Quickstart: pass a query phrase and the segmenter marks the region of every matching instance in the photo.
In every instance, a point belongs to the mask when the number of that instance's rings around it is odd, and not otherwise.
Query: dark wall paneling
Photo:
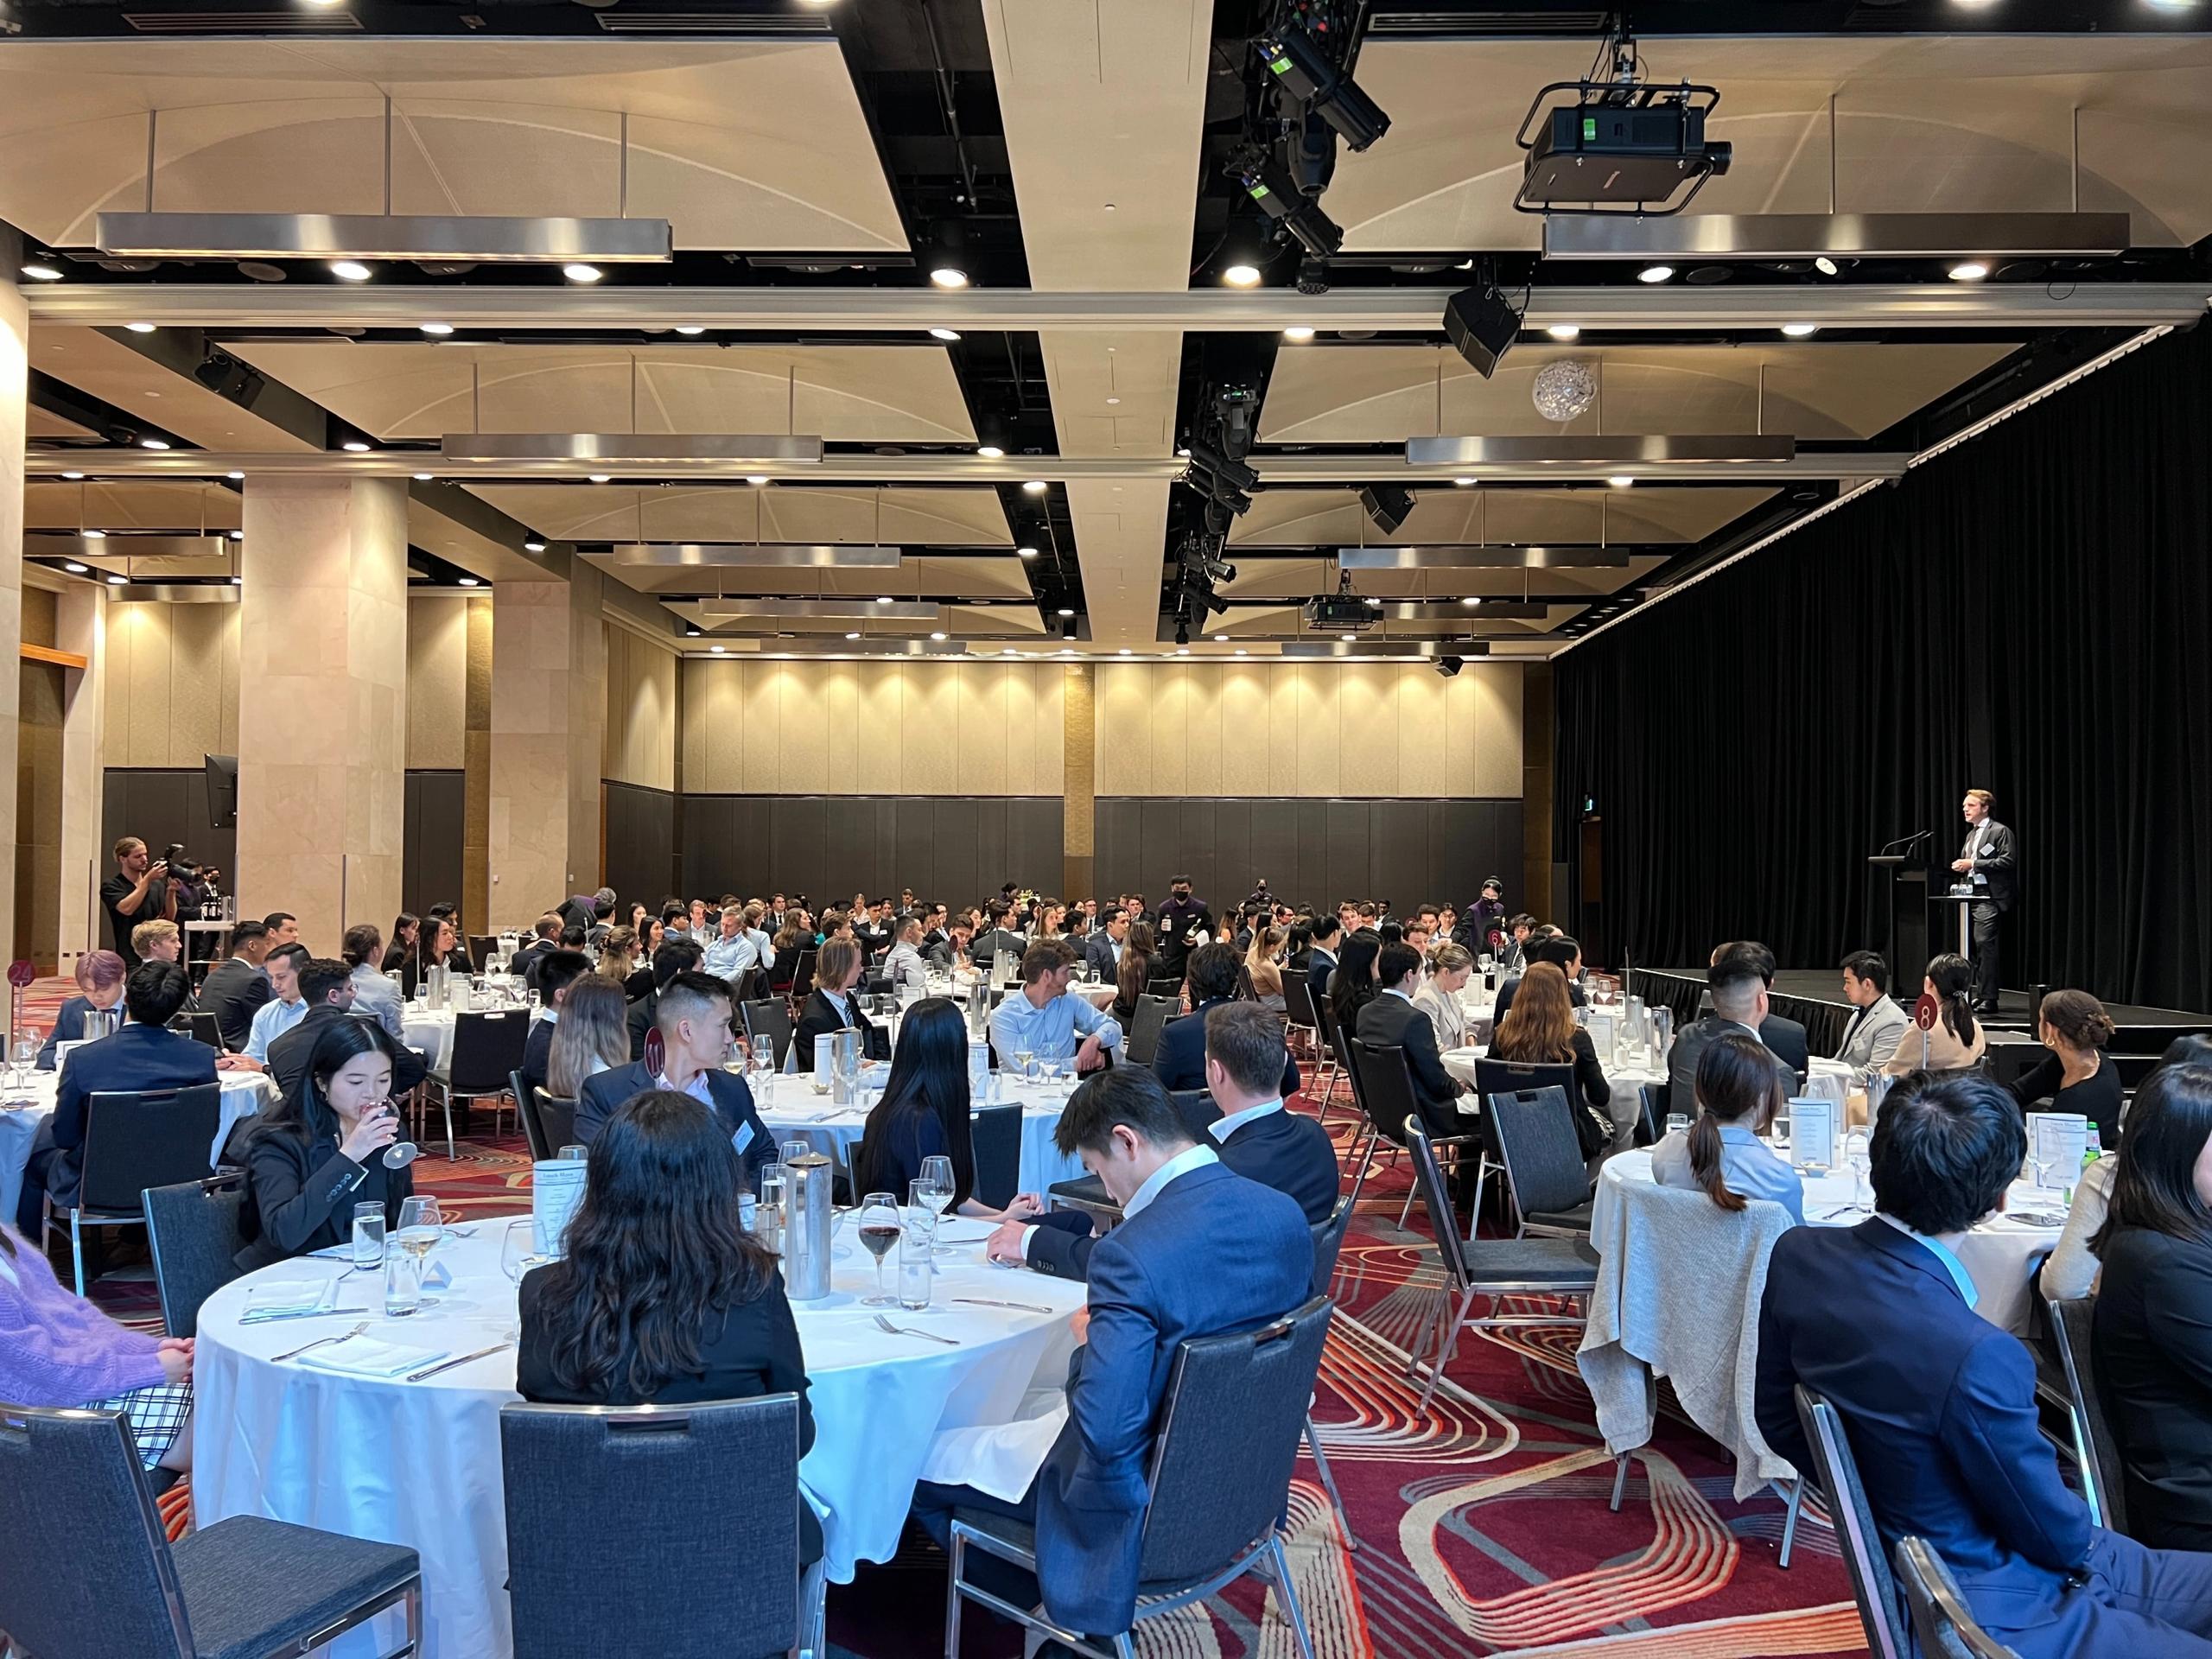
[[[459,769],[410,769],[405,775],[401,907],[419,916],[436,902],[461,903],[464,865],[465,772]],[[371,918],[381,929],[390,925],[389,918]]]
[[[1096,887],[1100,893],[1141,892],[1154,906],[1165,899],[1173,875],[1189,874],[1200,896],[1218,907],[1241,900],[1263,876],[1278,896],[1320,906],[1350,898],[1389,898],[1402,910],[1427,899],[1463,906],[1477,894],[1484,876],[1513,871],[1520,851],[1522,805],[1518,800],[1362,800],[1295,798],[1101,798],[1096,805]]]
[[[157,859],[171,842],[181,842],[191,859],[221,869],[225,890],[231,890],[235,871],[236,830],[211,829],[202,768],[108,768],[104,772],[102,855],[92,874],[102,881],[115,871],[105,850],[125,834],[141,838]],[[95,928],[99,949],[111,947],[104,916]],[[86,874],[82,869],[62,871],[63,880],[82,883]]]
[[[676,836],[677,797],[671,792],[604,779],[607,883],[618,894],[618,918],[626,919],[631,901],[643,902],[653,912],[676,886]]]
[[[1056,798],[798,797],[692,794],[684,797],[683,854],[685,885],[694,894],[805,893],[817,904],[848,900],[855,891],[893,893],[909,886],[919,895],[957,906],[993,895],[1005,880],[1052,892],[1061,881],[1064,804]]]

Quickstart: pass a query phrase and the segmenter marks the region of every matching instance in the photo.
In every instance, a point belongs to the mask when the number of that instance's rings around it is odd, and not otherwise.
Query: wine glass
[[[397,1169],[406,1167],[419,1157],[419,1147],[410,1141],[401,1139],[385,1147],[381,1160],[387,1168]],[[398,1109],[395,1103],[386,1100],[372,1109],[390,1110],[397,1116]]]
[[[1870,1140],[1865,1132],[1854,1131],[1847,1135],[1845,1141],[1845,1157],[1853,1176],[1853,1196],[1848,1212],[1856,1213],[1863,1211],[1872,1214],[1871,1206],[1862,1202],[1860,1195],[1870,1166]]]
[[[536,1253],[534,1248],[534,1222],[527,1217],[511,1222],[506,1227],[502,1244],[501,1266],[507,1277],[518,1287],[521,1280],[528,1271],[553,1259]]]
[[[442,1240],[442,1216],[437,1198],[428,1196],[411,1196],[403,1200],[398,1219],[400,1224],[393,1240],[403,1252],[413,1257],[418,1274],[424,1268],[429,1253]],[[423,1295],[418,1305],[425,1307],[436,1306],[436,1299]]]
[[[940,1219],[951,1205],[956,1194],[955,1176],[950,1158],[946,1154],[926,1156],[922,1162],[918,1177],[912,1184],[912,1198],[917,1204],[927,1205]],[[940,1255],[951,1255],[951,1247],[939,1243],[936,1252]]]
[[[1014,1055],[1018,1074],[1025,1082],[1029,1078],[1031,1067],[1035,1057],[1033,1049],[1017,1049]]]
[[[863,1299],[862,1306],[880,1307],[892,1306],[896,1299],[885,1288],[883,1262],[887,1252],[898,1245],[902,1234],[902,1218],[893,1195],[887,1191],[868,1193],[860,1209],[858,1236],[862,1245],[874,1259],[876,1270],[876,1294]]]
[[[1671,1136],[1678,1134],[1686,1135],[1690,1127],[1690,1119],[1688,1115],[1680,1113],[1669,1113],[1665,1120],[1665,1133]]]

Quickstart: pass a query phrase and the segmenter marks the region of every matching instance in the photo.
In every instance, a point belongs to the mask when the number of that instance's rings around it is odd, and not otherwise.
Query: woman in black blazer
[[[796,1393],[799,1404],[799,1452],[804,1457],[815,1438],[803,1351],[774,1256],[739,1224],[742,1167],[728,1134],[710,1109],[690,1096],[660,1090],[635,1097],[607,1121],[590,1147],[584,1197],[569,1225],[563,1259],[527,1273],[520,1283],[518,1389],[528,1402],[583,1405],[687,1404]],[[802,1497],[798,1503],[802,1567],[821,1558],[820,1523]]]
[[[850,938],[832,938],[821,946],[815,969],[815,987],[807,998],[793,1035],[793,1068],[803,1074],[813,1071],[816,1038],[850,1026],[860,1033],[859,1052],[861,1058],[889,1058],[888,1054],[873,1052],[880,1040],[887,1047],[887,1037],[880,1037],[860,1006],[855,990],[862,973],[861,946]],[[842,1009],[828,993],[834,992],[842,1000]]]
[[[1572,1064],[1582,1096],[1591,1107],[1606,1108],[1612,1095],[1587,1032],[1576,1026],[1564,970],[1554,963],[1539,963],[1522,977],[1515,1001],[1495,1033],[1488,1053],[1490,1058],[1524,1065]]]
[[[2129,1535],[2153,1548],[2212,1549],[2212,1064],[2186,1064],[2158,1069],[2139,1090],[2126,1116],[2106,1220],[2090,1245],[2101,1262],[2092,1328],[2093,1372],[2105,1415],[2119,1443]]]
[[[381,1202],[388,1227],[397,1227],[401,1202],[412,1193],[411,1167],[387,1168],[382,1153],[398,1138],[398,1113],[389,1099],[396,1058],[392,1039],[372,1020],[344,1018],[324,1027],[290,1095],[251,1128],[245,1155],[247,1185],[238,1220],[244,1245],[233,1259],[244,1272],[351,1241],[355,1205]]]
[[[2123,1091],[2118,1068],[2103,1052],[2115,1029],[2101,1002],[2086,992],[2064,988],[2047,994],[2039,1007],[2038,1037],[2050,1053],[2045,1060],[2007,1086],[2024,1110],[2037,1109],[2037,1103],[2049,1099],[2049,1111],[2084,1115],[2096,1126],[2102,1147],[2116,1147]]]

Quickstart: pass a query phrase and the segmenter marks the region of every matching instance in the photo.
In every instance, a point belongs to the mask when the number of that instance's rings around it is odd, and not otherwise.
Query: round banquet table
[[[1623,1046],[1615,1059],[1607,1060],[1600,1055],[1601,1067],[1609,1084],[1619,1088],[1667,1082],[1669,1074],[1663,1059],[1655,1058],[1649,1049]],[[1845,1102],[1854,1075],[1851,1068],[1839,1061],[1824,1057],[1811,1057],[1806,1089],[1808,1096],[1829,1099],[1840,1104]],[[1441,1058],[1448,1073],[1471,1085],[1475,1080],[1475,1061],[1485,1057],[1485,1049],[1471,1047],[1444,1052]]]
[[[2058,1243],[2067,1193],[2037,1189],[2029,1181],[2016,1181],[2007,1194],[2006,1211],[1985,1218],[1967,1234],[1957,1254],[1979,1292],[1977,1312],[1993,1323],[2018,1334],[2026,1332],[2031,1300],[2031,1270]],[[1853,1177],[1846,1170],[1803,1177],[1803,1211],[1808,1226],[1853,1226],[1870,1218],[1871,1210],[1839,1214],[1853,1203]],[[1640,1149],[1615,1155],[1603,1165],[1593,1198],[1592,1236],[1610,1236],[1610,1224],[1605,1214],[1623,1181],[1652,1179],[1650,1152]],[[2061,1217],[2056,1224],[2017,1218],[2031,1213]],[[1871,1205],[1871,1188],[1864,1198]]]
[[[415,1548],[423,1558],[426,1659],[505,1659],[511,1652],[499,1409],[518,1399],[512,1346],[417,1383],[338,1373],[271,1357],[348,1329],[364,1315],[321,1316],[242,1326],[240,1318],[257,1281],[340,1275],[348,1262],[306,1258],[280,1263],[219,1289],[200,1311],[198,1330],[193,1497],[198,1525],[245,1513]],[[874,1289],[874,1266],[855,1243],[839,1237],[829,1299],[792,1304],[809,1374],[817,1441],[800,1465],[801,1484],[823,1519],[828,1578],[849,1583],[857,1562],[893,1556],[923,1462],[939,1432],[1014,1421],[1029,1390],[1063,1383],[1083,1285],[990,1267],[982,1257],[986,1224],[948,1217],[943,1229],[954,1253],[939,1260],[930,1310],[884,1309],[893,1320],[958,1339],[957,1348],[880,1332],[859,1299]],[[500,1268],[506,1222],[493,1220],[445,1241],[430,1257],[453,1274],[438,1306],[406,1319],[383,1318],[381,1276],[357,1274],[339,1287],[345,1306],[370,1307],[368,1336],[456,1358],[517,1335],[516,1290]],[[399,1642],[399,1620],[388,1614],[332,1647],[344,1656],[389,1651]],[[1052,1312],[954,1304],[963,1297],[1031,1303]],[[889,1261],[885,1279],[895,1289],[898,1263]]]
[[[799,1141],[810,1145],[849,1174],[853,1157],[863,1135],[868,1109],[880,1096],[880,1089],[866,1093],[868,1104],[838,1108],[824,1095],[816,1095],[806,1075],[777,1074],[765,1102],[757,1097],[758,1080],[747,1077],[756,1089],[756,1107],[763,1122],[787,1152]],[[1013,1083],[999,1074],[1000,1099],[988,1103],[1022,1105],[1019,1191],[1043,1195],[1053,1183],[1082,1178],[1086,1173],[1078,1157],[1060,1154],[1053,1140],[1059,1116],[1072,1090],[1072,1081]]]
[[[24,1083],[0,1090],[0,1217],[12,1224],[27,1161],[38,1127],[52,1115],[58,1097],[59,1072],[31,1071]],[[237,1123],[274,1103],[278,1092],[274,1080],[259,1072],[219,1071],[216,1076],[221,1089],[219,1128],[210,1153],[211,1168]]]

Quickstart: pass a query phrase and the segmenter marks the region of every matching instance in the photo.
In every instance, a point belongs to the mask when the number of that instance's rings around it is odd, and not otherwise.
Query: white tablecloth
[[[511,1347],[417,1384],[327,1373],[269,1357],[350,1327],[361,1315],[239,1325],[248,1290],[258,1278],[340,1274],[346,1263],[308,1260],[284,1262],[218,1290],[199,1316],[193,1493],[198,1524],[250,1513],[417,1548],[423,1566],[426,1659],[503,1659],[512,1652],[498,1409],[514,1400],[515,1355]],[[880,1332],[858,1298],[874,1289],[874,1267],[854,1242],[839,1240],[831,1298],[794,1306],[809,1373],[817,1441],[801,1465],[801,1481],[823,1514],[828,1576],[849,1583],[859,1560],[886,1560],[894,1553],[916,1480],[938,1432],[1014,1420],[1030,1388],[1062,1382],[1072,1345],[1070,1317],[1084,1302],[1083,1285],[991,1268],[982,1258],[982,1224],[952,1220],[944,1228],[958,1250],[939,1262],[932,1308],[918,1314],[890,1308],[891,1318],[959,1339],[958,1348]],[[372,1307],[370,1335],[461,1356],[515,1334],[515,1291],[499,1269],[505,1224],[490,1222],[434,1253],[454,1274],[440,1306],[405,1320],[381,1317],[381,1282],[359,1274],[341,1287],[346,1305]],[[331,1649],[349,1656],[397,1646],[398,1621],[388,1616]],[[1013,1300],[1052,1308],[1052,1313],[952,1304],[958,1296]]]
[[[804,1076],[779,1076],[774,1081],[767,1103],[756,1102],[765,1124],[787,1150],[803,1140],[849,1173],[852,1156],[864,1134],[865,1108],[836,1109],[827,1096],[814,1095],[810,1080]],[[1064,1079],[1061,1084],[1001,1084],[1005,1104],[1018,1101],[1023,1106],[1021,1146],[1017,1191],[1043,1194],[1055,1182],[1081,1178],[1085,1173],[1078,1158],[1060,1154],[1052,1138],[1071,1088]]]
[[[2013,1219],[2012,1214],[2031,1212],[2057,1214],[2065,1209],[2063,1192],[2036,1190],[2029,1182],[2015,1182],[2007,1198],[2007,1213],[1984,1219],[1966,1236],[1958,1254],[1980,1293],[1977,1311],[1992,1322],[2017,1333],[2026,1331],[2031,1297],[2030,1266],[2056,1244],[2063,1227]],[[1837,1214],[1853,1201],[1853,1178],[1848,1170],[1806,1178],[1802,1206],[1808,1225],[1853,1226],[1869,1218],[1870,1211]],[[1618,1182],[1652,1179],[1649,1152],[1640,1150],[1617,1154],[1603,1166],[1593,1198],[1593,1236],[1609,1236],[1611,1224],[1604,1216]],[[1871,1205],[1871,1190],[1862,1196]]]
[[[54,1111],[58,1094],[59,1073],[49,1071],[31,1073],[29,1084],[0,1090],[0,1219],[14,1224],[24,1171],[37,1128]],[[211,1151],[211,1165],[238,1121],[257,1114],[277,1093],[274,1082],[261,1073],[218,1072],[222,1090],[218,1134]]]
[[[1617,1088],[1636,1087],[1647,1083],[1663,1083],[1669,1078],[1665,1065],[1647,1049],[1624,1049],[1619,1058],[1609,1062],[1600,1056],[1601,1067],[1609,1084]],[[1853,1073],[1841,1062],[1822,1057],[1811,1057],[1807,1086],[1808,1096],[1844,1102]],[[1484,1049],[1471,1047],[1445,1052],[1441,1058],[1448,1073],[1471,1084],[1475,1078],[1475,1062],[1484,1056]]]
[[[453,1011],[430,1009],[412,1001],[403,1006],[403,1041],[409,1046],[421,1051],[430,1071],[439,1071],[449,1058],[456,1024]]]

